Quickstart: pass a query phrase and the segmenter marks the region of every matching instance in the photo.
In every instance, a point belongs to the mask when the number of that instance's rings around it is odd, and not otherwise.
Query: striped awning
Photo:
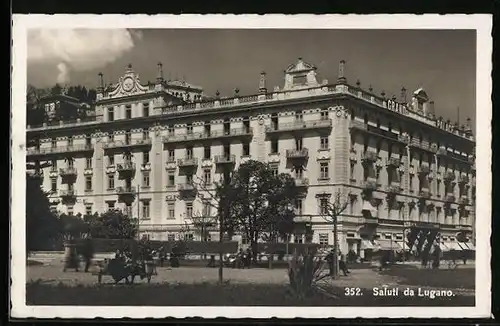
[[[393,240],[381,239],[375,241],[376,249],[381,250],[399,250],[403,248],[395,241]]]
[[[469,250],[469,248],[467,244],[468,243],[462,242],[458,242],[458,244],[462,249],[463,250]]]
[[[463,250],[461,246],[460,246],[458,242],[454,241],[453,242],[449,242],[445,243],[447,247],[451,250],[461,251]]]
[[[440,250],[444,252],[449,251],[450,251],[450,249],[446,244],[445,242],[440,242],[439,245]]]
[[[361,240],[361,249],[373,249],[371,250],[375,249],[375,248],[371,241],[367,240]]]
[[[476,249],[474,245],[473,246],[472,242],[468,242],[466,243],[469,249],[470,250],[475,251]]]

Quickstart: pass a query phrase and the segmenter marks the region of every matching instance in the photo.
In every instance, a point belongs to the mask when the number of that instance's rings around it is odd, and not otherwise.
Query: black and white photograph
[[[228,17],[223,15],[131,16],[121,21],[117,15],[14,15],[13,28],[11,278],[12,317],[386,317],[488,317],[490,312],[491,130],[491,17],[487,15],[323,15],[275,15]]]

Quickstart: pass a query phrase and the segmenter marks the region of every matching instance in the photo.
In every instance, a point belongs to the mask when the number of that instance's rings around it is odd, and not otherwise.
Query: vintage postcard
[[[12,317],[65,318],[226,317],[230,318],[309,317],[486,317],[490,316],[491,128],[491,16],[487,15],[135,15],[13,15],[12,120],[11,313]]]

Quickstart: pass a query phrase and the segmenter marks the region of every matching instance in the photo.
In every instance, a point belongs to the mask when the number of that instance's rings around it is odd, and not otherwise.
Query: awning
[[[440,242],[439,245],[440,250],[444,252],[449,251],[450,249],[444,242]]]
[[[382,239],[380,240],[376,240],[375,243],[377,249],[380,250],[398,250],[402,249],[400,245],[398,245],[396,241],[392,240]]]
[[[462,251],[462,249],[458,243],[459,242],[449,242],[445,243],[447,247],[451,250]]]
[[[393,239],[393,243],[396,248],[396,250],[403,250],[403,242],[401,241],[394,241]]]
[[[463,242],[458,242],[458,244],[461,248],[463,250],[469,250],[469,246],[468,248],[467,243]]]
[[[474,251],[475,251],[475,246],[471,243],[473,242],[468,242],[466,243],[469,249],[469,250]]]
[[[362,208],[362,212],[366,214],[368,213],[373,217],[377,217],[378,213],[377,209],[368,201],[364,201]]]
[[[373,244],[372,245],[371,241],[367,240],[361,240],[361,249],[369,249],[373,250],[375,248]]]

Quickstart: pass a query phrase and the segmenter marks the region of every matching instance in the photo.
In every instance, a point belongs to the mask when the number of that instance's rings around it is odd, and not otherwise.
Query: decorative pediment
[[[118,79],[118,83],[114,87],[114,89],[107,94],[107,98],[115,98],[133,95],[143,94],[151,92],[151,89],[147,86],[142,85],[140,82],[139,75],[133,71],[131,65],[129,65],[124,75]]]
[[[293,64],[289,65],[285,71],[285,73],[296,73],[307,72],[312,70],[316,70],[316,67],[310,64],[303,61],[302,58],[299,58],[297,62]]]
[[[429,100],[429,98],[427,94],[423,88],[419,88],[413,93],[414,97],[418,99],[420,103],[421,102],[428,102]]]

